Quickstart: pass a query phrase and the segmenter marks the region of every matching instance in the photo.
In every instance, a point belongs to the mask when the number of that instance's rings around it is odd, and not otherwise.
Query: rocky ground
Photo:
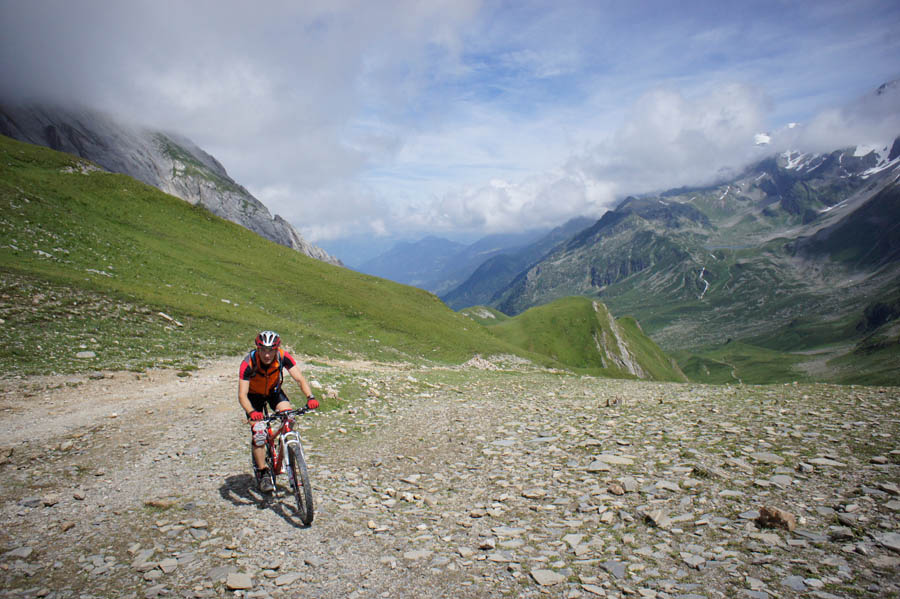
[[[263,498],[253,488],[249,465],[247,428],[235,403],[237,358],[206,365],[188,377],[164,371],[2,380],[0,384],[0,521],[0,597],[504,597],[900,597],[900,389],[801,385],[716,387],[607,380],[540,371],[482,360],[460,370],[363,363],[310,363],[304,369],[324,393],[351,379],[362,398],[345,398],[337,409],[302,418],[302,426],[317,507],[312,527],[299,525],[290,497]]]

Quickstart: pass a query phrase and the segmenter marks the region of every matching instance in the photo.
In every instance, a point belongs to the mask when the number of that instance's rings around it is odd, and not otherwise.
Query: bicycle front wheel
[[[304,525],[310,525],[314,517],[314,513],[312,491],[306,463],[302,455],[302,451],[297,443],[290,443],[287,448],[290,453],[290,465],[293,490],[296,498],[299,515]]]

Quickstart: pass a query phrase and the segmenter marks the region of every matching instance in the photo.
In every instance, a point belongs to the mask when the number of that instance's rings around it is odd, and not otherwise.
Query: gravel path
[[[169,371],[0,380],[0,476],[0,597],[543,597],[820,597],[897,597],[900,592],[900,389],[798,385],[713,387],[600,379],[478,362],[480,369],[422,369],[403,364],[309,363],[303,370],[326,391],[349,381],[365,396],[300,421],[317,505],[312,527],[300,526],[289,497],[267,500],[253,489],[245,423],[236,404],[236,358],[208,364],[186,378]],[[777,509],[765,524],[759,515]]]

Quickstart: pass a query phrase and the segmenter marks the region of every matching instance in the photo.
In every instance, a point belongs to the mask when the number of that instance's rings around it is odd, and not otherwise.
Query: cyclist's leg
[[[251,429],[251,451],[255,465],[258,470],[262,470],[266,468],[265,457],[266,459],[265,437],[260,435],[265,431],[266,426],[264,422],[259,421],[250,423]],[[265,398],[253,397],[249,397],[254,411],[262,411],[265,403]]]
[[[268,400],[270,405],[276,412],[294,409],[293,406],[283,390],[284,389],[279,389],[278,393]]]

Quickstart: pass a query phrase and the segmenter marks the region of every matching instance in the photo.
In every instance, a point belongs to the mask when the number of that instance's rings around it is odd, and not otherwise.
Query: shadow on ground
[[[247,473],[227,477],[219,490],[220,496],[224,499],[239,507],[255,506],[259,510],[271,510],[296,528],[309,528],[301,521],[293,502],[293,497],[288,490],[279,485],[276,493],[263,493],[258,490],[255,478]]]

